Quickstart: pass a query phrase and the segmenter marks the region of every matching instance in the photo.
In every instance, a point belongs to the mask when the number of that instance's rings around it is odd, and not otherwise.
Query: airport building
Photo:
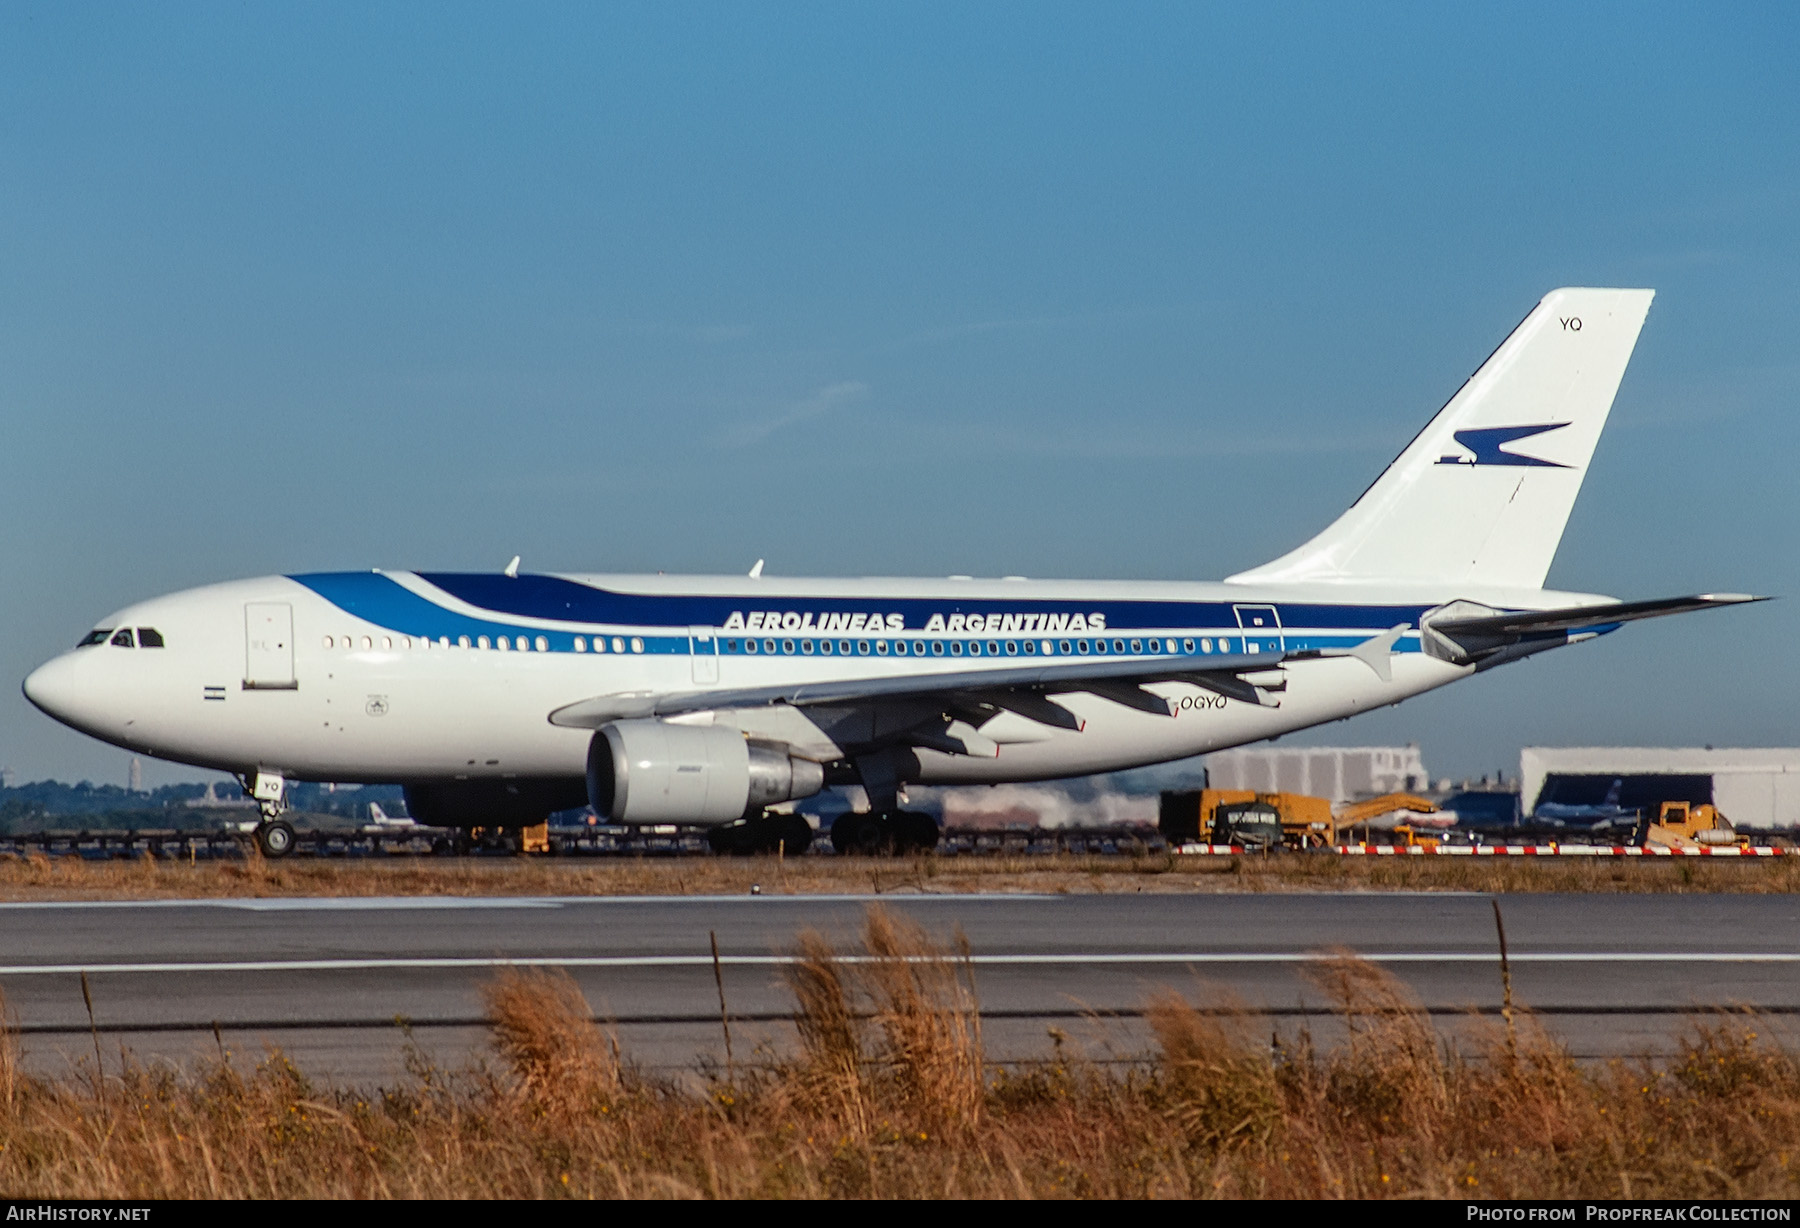
[[[1260,747],[1217,752],[1205,757],[1208,785],[1216,789],[1298,793],[1327,798],[1334,804],[1395,792],[1417,793],[1432,787],[1417,744],[1397,747],[1284,748]]]
[[[1713,804],[1733,825],[1742,828],[1800,828],[1800,748],[1661,748],[1615,747],[1563,748],[1527,747],[1520,754],[1521,795],[1527,814],[1545,803],[1581,806],[1601,805],[1612,793],[1619,807],[1653,809],[1665,800]]]

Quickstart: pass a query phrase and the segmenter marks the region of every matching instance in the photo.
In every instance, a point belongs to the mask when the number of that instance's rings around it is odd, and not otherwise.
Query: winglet
[[[748,573],[749,578],[758,579],[761,577],[764,565],[764,559],[759,558]]]
[[[503,570],[503,574],[508,578],[517,578],[521,561],[521,556],[515,555]]]

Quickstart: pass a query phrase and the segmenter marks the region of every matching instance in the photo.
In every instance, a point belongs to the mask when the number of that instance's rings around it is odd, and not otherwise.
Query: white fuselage
[[[1251,742],[1395,703],[1472,672],[1419,650],[1422,613],[1456,598],[1517,610],[1592,603],[1597,597],[1539,591],[1326,585],[1250,586],[1244,584],[601,576],[423,576],[402,571],[252,579],[181,592],[128,607],[100,624],[110,637],[50,660],[26,681],[27,696],[61,722],[134,752],[236,773],[277,772],[290,779],[395,782],[582,777],[592,730],[552,724],[551,713],[597,696],[680,693],[1041,665],[1046,660],[1106,660],[1122,655],[1176,657],[1201,668],[1210,654],[1352,648],[1391,626],[1410,627],[1395,646],[1390,680],[1354,657],[1327,657],[1284,669],[1286,686],[1266,707],[1178,681],[1148,685],[1171,702],[1173,717],[1145,712],[1083,691],[1057,696],[1084,727],[1060,730],[1005,712],[981,730],[999,749],[993,756],[918,751],[922,783],[982,783],[1039,779],[1124,769]],[[795,708],[678,717],[726,721],[829,761],[834,748]],[[161,648],[111,643],[119,629],[154,629]]]

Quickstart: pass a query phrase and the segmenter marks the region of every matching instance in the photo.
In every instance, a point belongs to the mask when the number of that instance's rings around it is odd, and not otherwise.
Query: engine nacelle
[[[587,762],[588,799],[598,815],[613,822],[628,824],[678,823],[719,824],[732,822],[771,804],[812,796],[824,788],[823,765],[793,756],[785,745],[747,741],[739,731],[721,726],[689,726],[647,719],[619,721],[601,727],[590,743]]]

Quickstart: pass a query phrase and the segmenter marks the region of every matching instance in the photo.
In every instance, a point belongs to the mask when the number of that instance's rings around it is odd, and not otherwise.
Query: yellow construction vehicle
[[[1425,815],[1437,813],[1438,807],[1427,799],[1407,793],[1391,793],[1363,801],[1347,804],[1337,812],[1336,821],[1340,829],[1351,832],[1358,826],[1363,826],[1362,836],[1366,842],[1370,834],[1367,825],[1377,818],[1401,812]],[[1420,836],[1411,824],[1398,824],[1392,830],[1394,843],[1408,846],[1421,845],[1434,848],[1440,841],[1434,836]]]
[[[1392,843],[1397,846],[1409,848],[1418,847],[1430,852],[1435,851],[1442,842],[1437,834],[1425,835],[1421,834],[1409,824],[1399,824],[1391,829]]]
[[[1326,847],[1336,842],[1337,828],[1327,799],[1292,793],[1205,789],[1198,791],[1165,792],[1161,796],[1159,828],[1171,844],[1194,842],[1236,845],[1254,849]]]
[[[539,824],[517,828],[491,827],[476,827],[468,830],[466,839],[469,845],[480,847],[512,847],[516,852],[532,854],[549,852],[548,821]]]
[[[1682,801],[1665,801],[1660,804],[1654,818],[1646,815],[1634,835],[1634,844],[1641,846],[1690,847],[1709,846],[1731,846],[1748,847],[1749,839],[1738,834],[1728,820],[1711,804]]]

